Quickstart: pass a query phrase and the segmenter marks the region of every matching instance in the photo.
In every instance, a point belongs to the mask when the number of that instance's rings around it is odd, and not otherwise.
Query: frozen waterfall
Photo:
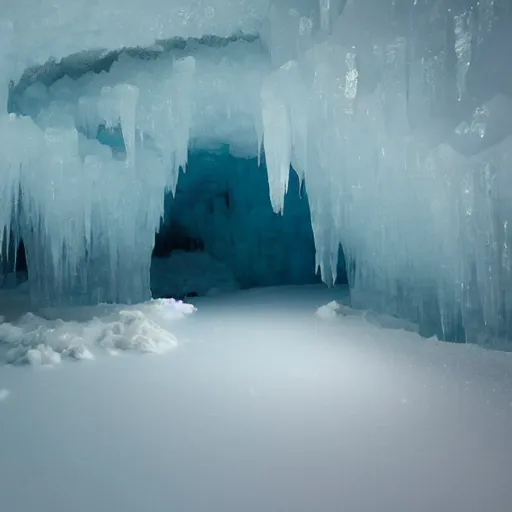
[[[186,170],[189,150],[227,146],[235,157],[265,156],[273,211],[285,215],[284,202],[291,165],[307,187],[318,265],[326,284],[334,283],[340,243],[346,256],[353,304],[400,316],[419,324],[422,335],[483,344],[509,343],[512,335],[512,201],[512,72],[507,65],[512,39],[512,5],[509,0],[176,0],[110,0],[107,6],[85,0],[37,0],[7,3],[0,14],[0,243],[6,253],[13,237],[25,240],[32,298],[42,303],[135,302],[150,298],[149,259],[163,212],[164,192],[175,191],[180,169]],[[110,145],[109,138],[124,142]]]

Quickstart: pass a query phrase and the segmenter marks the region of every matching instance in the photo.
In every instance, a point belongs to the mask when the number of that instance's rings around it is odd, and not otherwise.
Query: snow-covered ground
[[[61,351],[56,365],[0,366],[0,511],[5,512],[203,512],[459,512],[507,512],[512,510],[512,354],[422,339],[389,318],[360,314],[346,307],[346,290],[309,287],[254,290],[194,300],[198,310],[165,300],[128,308],[113,307],[45,312],[46,320],[31,317],[37,336],[21,320],[0,324],[3,333],[18,333],[18,344],[52,343],[61,332],[78,333],[96,359],[76,362]],[[171,350],[143,356],[133,353],[141,329],[127,327],[120,319],[127,316],[151,338],[155,332],[173,341]],[[116,322],[116,352],[98,341],[98,325],[111,326]],[[28,357],[25,362],[45,362]]]

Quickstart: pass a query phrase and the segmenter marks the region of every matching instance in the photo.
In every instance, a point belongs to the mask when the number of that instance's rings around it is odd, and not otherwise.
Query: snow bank
[[[161,299],[144,304],[129,307],[104,305],[94,308],[70,309],[66,311],[46,310],[46,318],[27,313],[14,323],[0,322],[0,360],[10,364],[54,365],[60,363],[62,359],[85,360],[92,360],[95,354],[102,351],[115,355],[122,351],[162,354],[171,350],[177,346],[177,338],[168,330],[172,322],[196,311],[193,306],[172,300]],[[77,318],[76,320],[51,319],[52,315],[70,316]]]

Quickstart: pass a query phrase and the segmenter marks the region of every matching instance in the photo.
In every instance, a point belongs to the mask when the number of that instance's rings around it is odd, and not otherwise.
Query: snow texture
[[[116,355],[123,351],[162,354],[177,347],[177,339],[170,331],[173,322],[196,311],[193,306],[173,299],[161,299],[134,306],[121,306],[103,305],[85,308],[72,308],[66,311],[49,309],[41,311],[39,316],[32,313],[25,313],[12,323],[0,320],[0,360],[8,364],[19,365],[23,364],[51,366],[61,363],[63,359],[80,360],[91,360],[101,351]],[[16,294],[16,290],[12,290],[11,295]]]
[[[336,301],[332,301],[320,307],[316,311],[316,316],[321,319],[327,321],[337,319],[341,317],[348,321],[352,320],[356,322],[374,325],[386,329],[390,329],[401,330],[416,333],[419,331],[419,326],[403,319],[383,314],[379,314],[369,311],[361,310],[357,310]]]
[[[57,371],[42,371],[38,368],[0,368],[0,385],[11,390],[13,399],[0,403],[0,510],[10,512],[170,511],[274,512],[286,510],[296,512],[389,512],[508,512],[512,498],[510,479],[512,467],[512,355],[467,345],[439,343],[402,330],[386,330],[346,314],[327,322],[314,316],[317,308],[332,301],[347,304],[347,289],[304,286],[239,292],[213,299],[197,299],[198,313],[171,324],[181,348],[164,357],[103,357],[90,364],[62,363]]]
[[[0,232],[2,248],[22,237],[26,245],[32,298],[35,304],[118,302],[133,303],[150,299],[150,259],[155,230],[159,229],[165,190],[175,191],[181,168],[186,171],[189,149],[212,149],[226,144],[234,156],[266,158],[270,201],[275,212],[283,212],[291,164],[306,184],[316,251],[315,265],[328,285],[336,281],[339,244],[343,244],[354,305],[407,319],[419,325],[422,335],[494,346],[507,344],[512,336],[511,194],[512,128],[512,74],[506,64],[512,39],[512,5],[509,0],[433,0],[402,2],[391,0],[268,0],[148,1],[24,0],[3,6],[0,24],[0,140],[5,141],[0,154]]]

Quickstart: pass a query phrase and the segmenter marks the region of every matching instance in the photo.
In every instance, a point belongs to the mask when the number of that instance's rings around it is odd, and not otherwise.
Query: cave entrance
[[[122,243],[127,237],[122,228],[111,252],[102,235],[116,214],[100,216],[93,254],[82,255],[84,274],[68,276],[62,264],[54,277],[44,266],[51,268],[51,258],[44,255],[40,268],[32,271],[36,299],[45,302],[59,302],[62,294],[78,302],[147,300],[150,285],[153,297],[186,297],[254,287],[321,283],[315,268],[315,249],[306,190],[292,170],[283,215],[276,215],[271,208],[266,168],[254,158],[238,158],[230,154],[256,154],[259,141],[256,128],[261,114],[261,84],[270,71],[270,54],[258,38],[242,36],[228,39],[168,40],[156,51],[137,48],[120,50],[100,57],[74,55],[41,68],[28,69],[9,93],[9,111],[31,117],[42,130],[52,127],[75,127],[78,144],[70,143],[81,159],[91,156],[99,158],[101,170],[111,176],[117,172],[111,163],[128,159],[121,118],[131,119],[129,139],[138,150],[132,154],[159,158],[168,153],[180,156],[169,171],[189,153],[187,172],[180,172],[175,198],[167,194],[163,223],[155,239],[149,284],[147,266],[161,196],[159,187],[151,188],[152,222],[146,234],[131,245]],[[130,199],[119,202],[127,206],[125,226],[136,226],[136,214],[144,215],[147,181],[132,177],[138,210],[132,209]],[[342,252],[338,267],[339,282],[347,282]],[[27,237],[30,263],[42,249],[31,245]],[[157,113],[167,112],[169,101],[176,107],[170,118]],[[26,267],[22,244],[17,267]],[[136,103],[132,103],[134,90],[138,90]],[[116,271],[108,271],[107,258]],[[74,170],[81,176],[80,164]],[[78,247],[82,240],[72,240]]]
[[[165,199],[165,214],[159,231],[155,236],[151,268],[151,290],[154,298],[168,297],[185,299],[196,296],[207,296],[256,287],[318,284],[322,281],[315,268],[315,248],[306,188],[291,168],[283,215],[274,214],[270,203],[267,172],[264,162],[259,165],[256,158],[236,158],[227,151],[195,151],[190,154],[187,172],[181,171],[175,196],[167,192]],[[28,279],[28,271],[23,239],[16,245],[15,238],[11,235],[9,248],[3,247],[0,288],[15,287]],[[337,284],[347,284],[347,277],[343,252],[340,247]]]
[[[151,283],[153,296],[182,298],[207,295],[255,287],[312,284],[321,282],[319,274],[315,272],[315,248],[306,189],[294,171],[290,169],[290,180],[283,215],[274,214],[270,203],[267,173],[264,163],[258,165],[257,159],[236,158],[227,152],[194,151],[190,156],[187,171],[181,172],[175,196],[168,194],[165,200],[165,214],[160,231],[156,236],[152,260]],[[343,254],[340,248],[338,283],[347,283]]]

